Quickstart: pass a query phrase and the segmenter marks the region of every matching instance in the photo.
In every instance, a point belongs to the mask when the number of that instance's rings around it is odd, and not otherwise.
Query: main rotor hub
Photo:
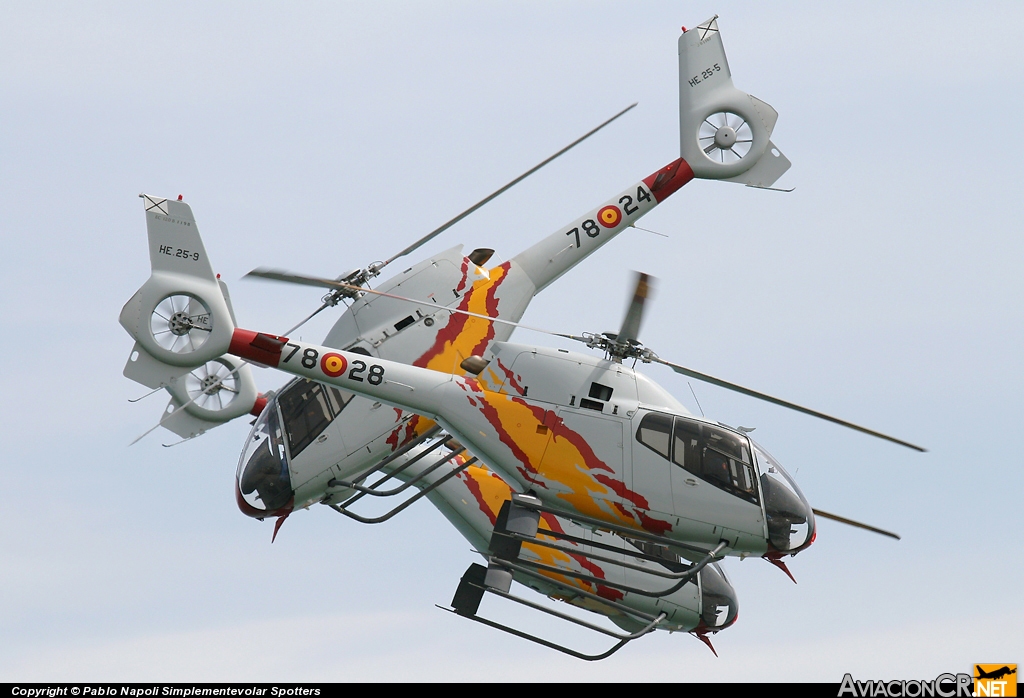
[[[730,150],[737,141],[737,132],[731,127],[727,126],[718,127],[714,137],[714,142],[717,147],[723,150]]]
[[[647,363],[658,356],[646,348],[637,340],[619,341],[617,333],[606,333],[599,334],[585,333],[580,337],[573,337],[583,342],[590,348],[604,351],[608,359],[618,362],[631,358]]]
[[[168,322],[169,329],[175,336],[182,336],[188,333],[194,326],[187,313],[183,311],[179,311],[172,315]]]

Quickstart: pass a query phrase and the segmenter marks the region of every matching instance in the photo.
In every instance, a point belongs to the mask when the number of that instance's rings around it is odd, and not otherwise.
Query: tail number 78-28
[[[330,378],[336,378],[346,373],[349,380],[360,382],[365,381],[372,385],[379,385],[383,382],[385,370],[381,365],[367,363],[361,360],[354,360],[350,363],[340,354],[332,352],[325,354],[321,357],[318,351],[310,346],[303,350],[299,360],[303,368],[313,370],[319,365],[322,372]],[[303,347],[290,342],[285,345],[293,349],[283,359],[282,363],[289,363]]]

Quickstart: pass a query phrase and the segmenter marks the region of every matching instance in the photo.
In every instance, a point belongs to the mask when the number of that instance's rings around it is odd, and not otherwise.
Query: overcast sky
[[[971,663],[1024,661],[1020,431],[1024,418],[1021,143],[1024,7],[1019,3],[569,3],[48,3],[6,1],[0,7],[0,320],[7,336],[2,386],[4,504],[0,529],[0,680],[803,680],[922,678],[971,670]],[[772,140],[793,161],[786,194],[694,181],[640,223],[667,236],[627,232],[536,298],[523,322],[572,333],[609,330],[620,324],[633,268],[659,277],[640,338],[663,357],[878,429],[930,448],[920,454],[706,385],[692,384],[708,417],[758,428],[754,436],[789,469],[815,507],[898,531],[900,542],[821,520],[815,545],[789,563],[799,585],[762,560],[726,561],[741,607],[739,623],[714,639],[719,659],[690,636],[658,633],[595,665],[579,662],[442,612],[473,555],[467,542],[425,501],[382,527],[361,526],[320,506],[291,516],[272,546],[271,523],[249,520],[234,507],[231,481],[248,424],[242,419],[178,447],[165,430],[127,446],[158,419],[164,397],[128,404],[146,390],[120,375],[133,343],[116,322],[120,308],[149,275],[141,192],[189,201],[215,267],[228,282],[241,325],[279,333],[318,305],[318,291],[239,281],[246,271],[265,264],[328,277],[385,258],[634,101],[637,110],[437,239],[410,261],[454,245],[494,247],[501,261],[678,157],[676,42],[681,25],[694,26],[717,12],[736,86],[772,104],[781,114]],[[696,412],[687,382],[661,366],[645,370]],[[306,340],[320,340],[337,316],[326,313],[301,331]],[[545,626],[541,629],[592,651],[603,642]],[[258,369],[259,388],[277,388],[285,377]],[[547,337],[517,333],[516,341],[551,343]]]

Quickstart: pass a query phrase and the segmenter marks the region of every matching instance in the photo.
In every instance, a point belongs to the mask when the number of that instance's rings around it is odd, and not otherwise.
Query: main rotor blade
[[[639,103],[634,103],[615,115],[532,168],[486,197],[407,247],[397,254],[384,261],[385,266],[395,260],[408,254],[434,238],[507,190],[597,132],[635,107]]]
[[[331,279],[296,274],[282,270],[277,270],[263,267],[259,267],[246,274],[243,278],[250,277],[255,277],[288,283],[317,287],[327,288],[336,290],[344,288],[356,288]]]
[[[330,303],[325,302],[312,313],[307,316],[297,324],[282,334],[282,336],[290,336],[293,332],[301,327],[318,314],[330,306]]]
[[[898,534],[875,527],[859,522],[816,509],[812,509],[815,515],[824,518],[832,520],[852,526],[864,529],[900,540],[901,538]]]
[[[395,260],[412,252],[524,179],[577,145],[638,105],[634,103],[510,182],[404,249],[375,268],[377,272]],[[331,280],[267,268],[257,268],[245,275],[288,283],[339,290],[343,288],[361,290],[366,290]],[[291,330],[295,330],[331,304],[325,304]]]
[[[563,338],[578,340],[583,338],[535,327],[512,321],[447,306],[442,306],[433,302],[420,300],[363,287],[357,286],[334,280],[297,275],[260,268],[253,271],[246,275],[255,277],[322,287],[337,290],[346,290],[389,298],[428,307],[434,312],[444,311],[468,316]]]
[[[654,278],[645,273],[637,272],[635,290],[623,322],[622,327],[616,339],[623,343],[634,343],[638,336],[643,313],[644,302],[653,291]]]
[[[332,280],[295,274],[279,270],[264,268],[256,268],[242,278],[254,277],[288,283],[317,287],[336,289],[338,283]],[[294,326],[281,335],[288,336],[308,322],[314,317],[335,303],[325,301],[314,311]]]
[[[759,399],[837,424],[921,452],[927,452],[924,448],[896,438],[808,408],[713,377],[652,356],[653,361],[669,366],[678,373]]]

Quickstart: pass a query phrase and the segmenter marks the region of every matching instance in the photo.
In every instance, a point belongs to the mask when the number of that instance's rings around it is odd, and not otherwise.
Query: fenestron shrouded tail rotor
[[[210,310],[202,300],[194,296],[181,293],[169,295],[155,305],[150,317],[150,330],[156,344],[164,350],[178,354],[186,354],[199,350],[208,339],[213,328]]]
[[[206,363],[189,372],[184,378],[185,382],[185,391],[190,399],[201,409],[218,412],[228,408],[239,393],[238,380],[233,367],[223,360],[215,360]]]
[[[679,40],[680,116],[680,153],[696,177],[734,182],[761,188],[770,188],[789,168],[791,163],[770,140],[779,114],[770,105],[736,88],[733,83],[716,16],[683,33]]]
[[[753,131],[743,116],[729,111],[721,111],[710,115],[701,123],[698,133],[698,141],[704,153],[712,160],[720,160],[723,164],[741,160],[750,153],[753,142]]]

